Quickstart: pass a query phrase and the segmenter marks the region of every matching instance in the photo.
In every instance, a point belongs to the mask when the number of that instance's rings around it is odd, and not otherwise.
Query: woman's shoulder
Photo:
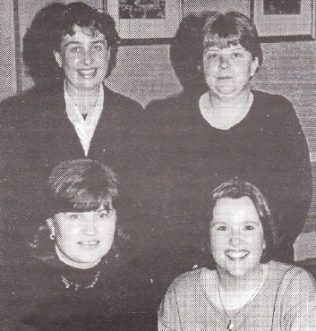
[[[171,115],[172,114],[176,114],[178,116],[187,110],[191,112],[193,107],[198,107],[198,102],[200,95],[195,95],[183,93],[179,94],[170,96],[163,99],[153,100],[147,105],[146,110],[150,113],[163,113]]]
[[[277,103],[290,103],[290,101],[284,96],[277,94],[273,94],[265,91],[257,90],[252,90],[252,92],[256,101],[262,102]]]
[[[192,291],[192,289],[195,289],[200,288],[202,280],[203,279],[207,278],[207,275],[213,273],[213,271],[203,267],[204,268],[201,268],[184,273],[175,278],[175,280],[171,283],[170,288],[172,288],[176,290],[177,291]]]
[[[2,277],[2,281],[3,289],[9,291],[23,289],[23,291],[32,291],[34,286],[35,291],[39,290],[42,285],[51,281],[53,277],[52,270],[46,266],[43,262],[35,258],[30,258],[22,263],[14,264],[10,264],[2,266],[0,270]]]
[[[280,125],[283,128],[294,126],[295,127],[299,125],[298,117],[294,108],[292,104],[286,97],[279,95],[256,90],[252,91],[254,95],[253,110],[254,117],[253,115],[252,119],[254,123],[260,123],[261,126],[267,125],[269,129],[275,128],[276,130],[280,129]]]
[[[278,280],[286,282],[287,279],[289,282],[294,281],[302,281],[302,282],[315,284],[315,281],[310,273],[304,269],[298,266],[274,261],[270,261],[268,264],[269,272],[269,279],[272,280]]]
[[[143,108],[141,104],[135,100],[127,96],[114,91],[104,85],[104,87],[105,97],[104,95],[105,104],[110,103],[110,106],[114,105],[119,108],[131,112],[136,111],[140,112],[144,109]],[[117,111],[117,109],[113,109],[113,111]]]

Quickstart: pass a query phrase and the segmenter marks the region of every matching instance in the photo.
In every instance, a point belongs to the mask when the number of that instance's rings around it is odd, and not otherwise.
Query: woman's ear
[[[50,218],[46,220],[46,222],[51,232],[50,234],[50,238],[53,242],[54,241],[56,237],[55,234],[55,229],[54,222],[52,218]]]
[[[259,66],[259,62],[258,57],[256,57],[252,60],[250,70],[250,77],[253,77],[256,73],[257,71]]]
[[[60,53],[61,52],[53,51],[54,57],[59,67],[62,68],[63,62],[62,57]]]
[[[50,230],[52,235],[55,236],[55,229],[54,222],[52,218],[49,218],[45,220],[45,221],[48,226]]]

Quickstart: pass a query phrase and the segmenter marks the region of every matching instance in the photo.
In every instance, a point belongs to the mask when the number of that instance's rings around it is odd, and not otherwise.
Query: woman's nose
[[[230,67],[230,61],[228,56],[221,56],[220,59],[220,66],[222,69],[226,69],[224,68]]]
[[[96,229],[95,222],[93,219],[86,219],[85,222],[85,224],[83,228],[83,233],[86,235],[90,235],[90,236],[95,234],[96,233]]]
[[[89,64],[93,63],[94,57],[94,55],[92,51],[91,50],[87,50],[86,52],[85,50],[84,57],[84,64],[87,65],[91,65]]]
[[[230,240],[230,244],[233,246],[238,246],[241,240],[240,235],[241,235],[239,231],[235,230],[232,230]]]

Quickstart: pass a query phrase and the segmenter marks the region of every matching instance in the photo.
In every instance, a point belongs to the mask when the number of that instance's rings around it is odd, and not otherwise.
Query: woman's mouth
[[[77,70],[79,76],[83,77],[84,78],[92,78],[96,76],[97,70],[96,68],[92,69],[81,69]]]
[[[233,78],[230,76],[220,76],[216,78],[219,80],[228,80]]]
[[[93,248],[99,245],[100,241],[96,240],[85,240],[87,241],[82,241],[78,242],[78,244],[83,246],[86,247]]]
[[[244,259],[248,256],[249,252],[248,250],[227,250],[226,252],[225,250],[225,255],[231,260],[235,261],[239,261]]]

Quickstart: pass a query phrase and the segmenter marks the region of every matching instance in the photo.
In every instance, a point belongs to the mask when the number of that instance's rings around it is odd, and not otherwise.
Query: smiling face
[[[255,207],[252,201],[249,197],[245,196],[240,198],[235,199],[227,197],[221,198],[217,201],[213,210],[213,218],[210,224],[210,235],[211,251],[217,266],[218,271],[236,277],[240,277],[255,269],[260,263],[262,253],[266,246],[263,234],[263,229]]]
[[[107,42],[104,35],[96,30],[94,31],[87,27],[79,27],[78,25],[74,25],[74,33],[72,36],[68,34],[62,38],[61,47],[60,52],[54,52],[55,59],[60,67],[64,70],[66,82],[66,87],[69,89],[74,89],[83,91],[90,90],[98,90],[107,73],[110,56],[110,50],[107,46]]]
[[[218,46],[211,46],[206,48],[203,53],[203,64],[205,80],[209,88],[210,95],[223,99],[232,99],[241,94],[242,92],[250,90],[249,83],[251,77],[255,74],[258,67],[258,58],[253,59],[251,53],[242,46],[238,44],[223,48],[219,48]]]
[[[55,235],[55,242],[63,262],[73,267],[85,269],[93,266],[99,262],[101,258],[107,254],[111,248],[114,239],[116,220],[116,213],[115,209],[111,209],[107,210],[103,208],[99,208],[98,210],[86,212],[66,212],[55,214],[53,218],[47,221],[53,235]]]

